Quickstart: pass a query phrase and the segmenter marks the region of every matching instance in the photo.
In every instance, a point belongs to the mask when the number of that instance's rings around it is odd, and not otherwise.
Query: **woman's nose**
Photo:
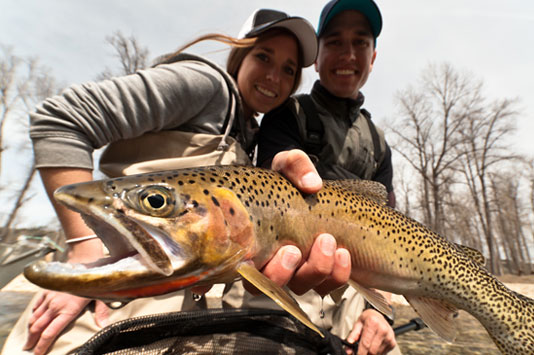
[[[276,83],[280,81],[280,71],[278,68],[272,67],[274,68],[270,68],[266,75],[267,79],[271,81]]]

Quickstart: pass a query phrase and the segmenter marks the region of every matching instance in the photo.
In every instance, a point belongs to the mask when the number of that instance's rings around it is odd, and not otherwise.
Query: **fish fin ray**
[[[238,273],[257,288],[274,301],[281,307],[307,326],[323,337],[324,337],[321,331],[317,328],[298,304],[288,293],[265,276],[253,266],[247,263],[241,263],[237,268]]]
[[[375,201],[376,202],[381,205],[386,205],[388,198],[388,194],[386,189],[384,185],[378,182],[370,180],[345,179],[339,180],[329,181],[330,184],[340,186],[346,189],[357,193]]]
[[[340,300],[341,302],[342,297],[346,290],[349,286],[350,285],[346,284],[336,289],[329,293],[330,296],[332,300],[333,300],[335,304],[339,304]]]
[[[360,285],[356,282],[352,280],[349,280],[349,284],[359,293],[375,308],[380,312],[387,316],[388,318],[392,319],[394,318],[393,311],[390,305],[385,297],[381,294],[375,290],[364,287]]]
[[[456,338],[457,332],[457,325],[456,318],[458,314],[458,310],[453,306],[446,302],[428,297],[415,297],[405,296],[406,299],[419,315],[426,325],[431,329],[439,336],[448,342],[452,342]]]
[[[485,267],[486,265],[486,259],[482,253],[479,250],[459,244],[456,243],[455,245],[471,259],[477,264],[480,266]]]

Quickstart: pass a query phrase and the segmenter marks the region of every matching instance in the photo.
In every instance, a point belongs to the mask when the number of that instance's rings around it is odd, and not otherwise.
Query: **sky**
[[[534,129],[534,2],[521,0],[496,1],[492,0],[402,0],[376,0],[382,12],[384,25],[377,44],[377,59],[369,79],[362,91],[366,97],[365,108],[371,112],[377,124],[395,119],[395,94],[411,85],[416,85],[423,70],[430,64],[450,63],[456,69],[484,82],[486,96],[491,99],[518,98],[521,112],[517,122],[518,129],[513,143],[518,152],[534,157],[534,143],[531,137]],[[40,64],[50,69],[52,76],[65,85],[95,80],[96,76],[106,68],[116,69],[118,62],[105,38],[117,31],[136,38],[140,44],[148,48],[151,58],[170,52],[200,35],[213,32],[237,35],[242,24],[254,10],[260,7],[278,9],[307,19],[316,27],[324,1],[296,0],[213,0],[191,1],[168,0],[0,0],[0,45],[11,46],[17,56],[38,56]],[[37,180],[32,202],[19,219],[18,226],[53,223],[53,213]],[[4,159],[1,179],[4,184],[16,184],[20,171],[31,159],[31,151],[20,150]],[[201,45],[193,47],[192,52],[206,56],[222,64],[227,52],[215,51],[212,46]],[[308,91],[317,77],[313,67],[305,69],[301,91]],[[26,139],[26,135],[9,126],[17,142]],[[4,201],[10,197],[5,190],[0,190],[0,200]]]

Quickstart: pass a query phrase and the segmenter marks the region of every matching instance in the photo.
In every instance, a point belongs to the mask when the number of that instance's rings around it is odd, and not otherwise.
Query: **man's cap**
[[[378,7],[373,0],[332,0],[325,5],[320,15],[317,33],[319,37],[322,35],[330,20],[342,11],[351,10],[359,11],[368,19],[372,32],[374,38],[376,39],[380,34],[382,27],[382,17]]]
[[[255,37],[270,29],[277,28],[282,28],[286,29],[296,36],[300,44],[303,56],[303,66],[306,67],[314,63],[317,55],[318,47],[318,43],[314,28],[308,21],[300,17],[293,17],[283,12],[269,9],[259,9],[254,11],[244,24],[239,33],[238,38],[246,38]]]

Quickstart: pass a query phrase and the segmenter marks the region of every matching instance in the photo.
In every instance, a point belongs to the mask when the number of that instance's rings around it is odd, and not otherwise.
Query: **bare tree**
[[[513,133],[516,115],[515,100],[504,99],[490,103],[480,101],[484,109],[464,117],[464,124],[461,133],[463,138],[454,149],[462,153],[461,159],[462,165],[460,169],[465,178],[465,182],[469,190],[475,209],[490,255],[490,270],[497,274],[501,273],[499,260],[500,260],[498,245],[495,241],[491,199],[490,194],[488,177],[492,170],[498,168],[500,163],[518,158],[511,154],[511,150],[506,145],[506,139]]]
[[[98,79],[108,79],[114,76],[132,74],[139,70],[147,67],[149,52],[146,47],[142,47],[134,36],[128,38],[123,35],[120,31],[116,31],[113,35],[106,37],[106,41],[115,49],[115,55],[119,60],[121,68],[117,73],[107,68],[103,72],[98,75]]]
[[[420,89],[409,88],[396,95],[400,106],[400,114],[394,121],[389,123],[389,128],[393,133],[392,146],[412,167],[420,177],[422,186],[419,201],[423,217],[423,222],[438,233],[443,233],[444,221],[444,203],[443,192],[446,186],[454,182],[454,176],[455,166],[463,153],[451,148],[459,144],[462,137],[460,132],[465,116],[479,110],[477,99],[479,91],[479,86],[466,76],[461,76],[449,64],[444,64],[438,67],[432,65],[423,73]]]
[[[528,242],[525,235],[524,230],[528,223],[524,216],[525,209],[521,201],[520,184],[521,177],[516,174],[498,172],[489,175],[492,193],[494,197],[494,205],[499,207],[493,209],[497,220],[497,231],[507,258],[509,269],[512,272],[520,274],[528,273],[532,272],[531,265],[531,256],[529,251]]]
[[[7,148],[5,144],[5,129],[7,120],[13,120],[18,127],[22,127],[27,131],[28,125],[27,115],[39,101],[57,92],[55,79],[50,75],[48,68],[40,66],[36,58],[25,59],[14,55],[12,47],[2,47],[2,57],[0,57],[0,104],[1,108],[0,125],[0,153],[5,152]],[[24,182],[20,190],[15,193],[15,202],[12,206],[2,227],[4,235],[0,235],[1,240],[9,230],[19,210],[28,199],[29,188],[36,173],[33,162],[23,180]],[[28,139],[24,144],[30,144]]]
[[[7,119],[16,108],[20,98],[16,90],[17,86],[17,82],[16,78],[17,70],[22,60],[13,54],[13,49],[10,47],[1,46],[2,54],[0,58],[0,104],[1,108],[0,117],[0,173],[1,169],[2,153],[5,149],[4,144],[4,140],[5,134],[4,129]]]
[[[423,222],[440,234],[450,235],[452,239],[480,249],[484,246],[488,249],[491,262],[490,267],[493,272],[500,273],[499,252],[495,221],[498,203],[491,194],[488,177],[490,173],[495,173],[508,161],[515,158],[506,145],[513,132],[514,122],[517,112],[515,108],[516,100],[505,99],[491,101],[484,98],[482,81],[473,79],[472,75],[461,73],[448,64],[430,67],[423,73],[418,88],[410,87],[397,95],[400,113],[388,126],[392,133],[389,137],[392,148],[407,161],[416,173],[412,180],[420,184],[418,200]],[[513,244],[507,244],[505,250],[510,256],[514,252],[518,259],[525,260],[530,259],[524,251],[528,243],[520,239],[520,216],[514,217],[514,228],[509,224],[509,215],[501,226],[512,232]],[[517,252],[511,249],[516,246]]]

